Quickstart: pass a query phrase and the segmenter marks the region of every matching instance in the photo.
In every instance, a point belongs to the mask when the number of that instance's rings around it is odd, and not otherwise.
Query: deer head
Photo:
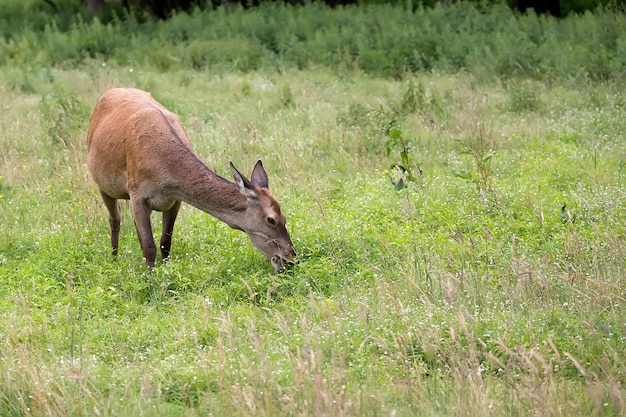
[[[230,167],[238,189],[247,198],[247,207],[241,223],[237,226],[249,236],[254,246],[269,259],[276,272],[282,272],[287,263],[297,261],[295,249],[286,228],[286,217],[282,214],[279,203],[270,194],[267,174],[263,167],[262,163],[259,159],[254,168],[250,180],[241,174],[231,162]]]

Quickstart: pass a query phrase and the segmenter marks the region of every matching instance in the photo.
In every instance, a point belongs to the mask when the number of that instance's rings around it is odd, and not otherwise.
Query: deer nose
[[[279,256],[273,256],[270,260],[272,266],[278,274],[279,273],[283,273],[285,270],[285,264],[286,262]]]
[[[299,264],[299,260],[295,254],[295,250],[290,257],[283,257],[278,255],[271,257],[270,261],[275,270],[279,273],[283,273],[288,265]]]

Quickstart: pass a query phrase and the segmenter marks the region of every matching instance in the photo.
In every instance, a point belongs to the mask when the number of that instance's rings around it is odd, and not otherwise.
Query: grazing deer
[[[165,261],[169,256],[174,225],[180,206],[183,201],[220,219],[231,227],[246,232],[255,247],[268,258],[276,272],[282,272],[289,261],[296,261],[296,253],[286,227],[286,221],[279,204],[272,196],[268,188],[268,178],[260,160],[256,164],[249,180],[230,163],[235,182],[230,182],[210,170],[193,152],[190,141],[179,117],[169,111],[148,93],[137,89],[114,88],[105,92],[98,101],[91,116],[87,139],[88,155],[88,168],[98,187],[110,215],[111,242],[113,254],[117,255],[121,220],[118,199],[129,199],[140,243],[147,266],[151,270],[155,267],[156,248],[152,233],[150,214],[152,210],[163,212],[162,231],[160,246],[162,257]]]

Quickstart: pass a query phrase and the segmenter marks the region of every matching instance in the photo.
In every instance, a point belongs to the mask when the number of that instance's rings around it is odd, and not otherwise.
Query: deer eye
[[[275,226],[276,224],[276,222],[274,218],[273,217],[269,217],[268,216],[267,221],[270,225]]]

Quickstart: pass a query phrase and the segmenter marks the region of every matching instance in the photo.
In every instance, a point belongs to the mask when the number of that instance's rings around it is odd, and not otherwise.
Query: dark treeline
[[[206,11],[220,9],[252,9],[264,5],[283,3],[292,6],[305,6],[309,4],[325,5],[334,8],[346,7],[350,8],[366,6],[383,5],[398,7],[415,12],[419,9],[457,5],[461,3],[468,3],[484,10],[496,6],[500,7],[504,4],[520,16],[528,13],[561,17],[602,9],[626,10],[626,0],[445,0],[27,0],[20,2],[9,0],[0,0],[0,36],[10,38],[26,29],[38,32],[52,24],[60,31],[68,30],[79,19],[85,23],[95,18],[105,24],[122,20],[167,20],[179,13],[192,13],[196,11]]]
[[[173,13],[180,11],[187,12],[196,8],[205,9],[223,6],[236,5],[247,7],[256,7],[262,2],[280,1],[294,5],[304,4],[310,0],[80,0],[85,2],[84,6],[86,10],[92,13],[114,12],[118,13],[143,13],[161,19],[169,18]],[[550,14],[557,17],[565,16],[571,13],[580,13],[585,11],[594,10],[602,6],[612,5],[623,6],[626,0],[465,0],[476,3],[485,4],[505,2],[513,9],[521,13],[525,13],[531,10],[538,14]],[[333,7],[360,4],[384,3],[399,4],[415,7],[430,7],[438,3],[449,4],[460,0],[320,0],[321,2]],[[51,9],[58,10],[64,7],[65,0],[42,0],[50,5]]]
[[[123,0],[122,5],[126,12],[133,12],[134,10],[147,11],[152,15],[161,19],[168,18],[174,11],[189,11],[195,8],[205,9],[235,4],[245,7],[252,7],[259,6],[261,2],[277,0]],[[561,17],[561,0],[508,0],[508,5],[522,13],[532,10],[539,14],[550,14],[557,17]],[[565,0],[563,5],[567,11],[581,11],[595,8],[607,1],[595,0],[580,1],[572,0]],[[320,0],[325,4],[332,7],[360,4],[383,3],[379,0]],[[439,2],[443,4],[450,4],[454,0],[415,0],[411,2],[414,7],[432,6]],[[92,12],[97,12],[105,8],[105,0],[87,0],[87,9]],[[302,5],[308,0],[278,0],[293,5]],[[406,3],[406,1],[391,0],[387,3]],[[498,1],[491,0],[487,2],[483,1],[479,3],[493,3]]]

